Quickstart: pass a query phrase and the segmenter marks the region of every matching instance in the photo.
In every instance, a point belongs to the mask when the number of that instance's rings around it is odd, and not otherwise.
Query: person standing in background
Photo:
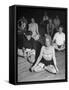
[[[52,19],[49,19],[49,23],[47,25],[47,34],[51,36],[52,39],[52,37],[54,28],[54,24],[52,23]]]
[[[47,33],[47,25],[49,22],[49,18],[47,14],[47,12],[45,12],[43,18],[43,19],[40,24],[40,31],[42,36],[45,36],[43,35]]]

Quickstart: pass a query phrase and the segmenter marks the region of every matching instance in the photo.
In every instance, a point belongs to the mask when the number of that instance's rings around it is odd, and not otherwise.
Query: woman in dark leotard
[[[56,62],[55,52],[54,47],[50,44],[51,40],[52,39],[48,36],[47,35],[45,42],[46,40],[46,45],[44,46],[42,46],[40,54],[35,64],[31,69],[32,71],[39,72],[43,70],[48,70],[48,71],[53,73],[57,73],[58,70]]]

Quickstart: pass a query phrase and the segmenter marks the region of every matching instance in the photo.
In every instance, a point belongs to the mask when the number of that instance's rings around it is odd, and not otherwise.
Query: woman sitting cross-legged
[[[54,48],[51,44],[51,40],[50,36],[46,36],[45,42],[45,46],[42,46],[39,57],[38,58],[36,62],[32,68],[31,69],[32,71],[39,72],[43,70],[46,70],[52,73],[57,73],[58,71],[57,65],[56,62],[55,52]]]
[[[60,26],[58,31],[54,36],[53,41],[53,45],[56,50],[60,51],[64,51],[65,49],[65,33],[63,31],[63,26]]]

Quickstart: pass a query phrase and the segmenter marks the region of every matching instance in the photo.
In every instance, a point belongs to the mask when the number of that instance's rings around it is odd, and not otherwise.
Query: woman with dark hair
[[[25,34],[25,38],[23,40],[23,48],[22,49],[24,58],[28,60],[30,63],[34,63],[35,61],[35,54],[36,52],[34,46],[34,39],[32,37],[32,32],[31,31],[27,31]]]
[[[54,47],[51,45],[51,37],[50,36],[46,36],[45,45],[46,46],[42,46],[39,57],[38,58],[35,64],[31,69],[32,71],[39,72],[43,70],[47,70],[52,73],[57,73],[58,70],[56,60]]]
[[[18,31],[25,31],[27,27],[27,21],[25,17],[22,17],[22,18],[18,20]]]
[[[18,23],[17,31],[18,29],[18,42],[17,40],[18,45],[17,45],[19,49],[22,49],[23,45],[23,40],[25,37],[24,33],[27,31],[27,21],[25,17],[21,17],[23,18],[19,19],[17,25]]]

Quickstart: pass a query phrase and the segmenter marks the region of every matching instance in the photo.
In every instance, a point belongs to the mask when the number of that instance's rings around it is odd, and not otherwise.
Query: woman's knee
[[[55,68],[54,70],[53,68],[52,73],[56,74],[57,72]]]
[[[34,70],[35,72],[39,72],[45,70],[39,66],[37,66]]]
[[[56,73],[56,70],[54,66],[52,65],[50,65],[50,66],[52,73]]]
[[[56,70],[54,66],[51,65],[44,68],[50,72],[55,74],[56,72]]]
[[[34,71],[36,72],[40,72],[39,68],[35,68]]]

